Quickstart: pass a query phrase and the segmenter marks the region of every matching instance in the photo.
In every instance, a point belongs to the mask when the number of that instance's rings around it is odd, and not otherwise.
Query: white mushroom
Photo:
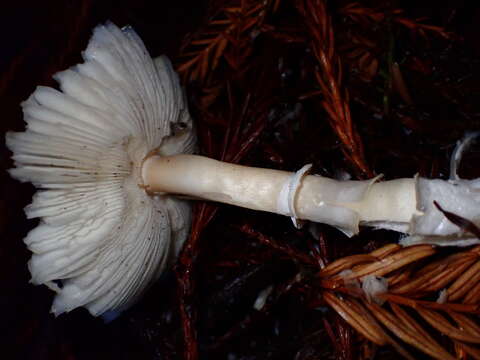
[[[168,60],[162,57],[153,62],[139,37],[131,28],[119,29],[111,23],[96,28],[84,55],[85,63],[54,75],[62,91],[40,86],[22,105],[27,128],[25,133],[7,133],[7,144],[13,152],[16,168],[9,171],[12,176],[22,181],[29,181],[42,190],[35,194],[32,204],[25,209],[28,218],[41,218],[39,226],[31,231],[24,241],[33,253],[29,266],[33,284],[46,284],[58,293],[51,309],[56,315],[83,305],[95,316],[111,309],[124,309],[130,305],[159,277],[166,265],[174,259],[189,232],[191,212],[187,202],[167,196],[148,196],[142,187],[141,169],[142,161],[151,150],[166,154],[193,152],[195,140],[191,121],[178,80]],[[57,286],[56,280],[61,280],[61,286]]]
[[[31,231],[24,241],[33,254],[29,264],[33,284],[46,284],[57,292],[52,308],[56,315],[84,305],[94,316],[109,310],[121,310],[131,305],[175,258],[187,235],[190,224],[190,210],[188,203],[173,196],[180,195],[230,204],[333,225],[350,236],[359,232],[359,224],[400,231],[411,235],[410,240],[471,244],[479,240],[449,222],[433,204],[434,199],[445,209],[478,223],[480,217],[480,181],[407,179],[378,182],[374,179],[366,181],[338,181],[308,174],[309,165],[296,173],[239,166],[189,154],[193,151],[195,142],[193,127],[176,74],[165,57],[152,61],[141,40],[131,28],[120,29],[110,23],[96,28],[83,57],[86,62],[54,75],[62,91],[40,86],[23,105],[27,131],[7,134],[7,144],[14,154],[15,167],[10,173],[18,180],[31,182],[40,189],[26,210],[28,218],[41,218],[39,226]]]

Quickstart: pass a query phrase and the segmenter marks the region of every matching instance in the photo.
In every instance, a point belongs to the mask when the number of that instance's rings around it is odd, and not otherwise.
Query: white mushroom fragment
[[[479,241],[449,222],[433,204],[434,199],[445,209],[475,222],[480,220],[480,185],[479,181],[406,179],[378,182],[374,179],[366,181],[338,181],[308,174],[308,165],[296,173],[239,166],[189,154],[194,150],[195,139],[192,124],[177,77],[167,59],[162,57],[153,62],[141,40],[131,28],[119,29],[111,23],[96,28],[83,57],[86,62],[55,75],[61,91],[39,86],[23,105],[27,131],[7,134],[7,144],[14,154],[15,167],[10,173],[18,180],[31,182],[40,189],[26,210],[28,218],[41,218],[40,225],[29,233],[24,242],[33,253],[29,266],[34,284],[45,284],[58,292],[51,310],[57,315],[84,305],[94,316],[109,310],[121,310],[131,305],[159,276],[167,264],[174,259],[187,235],[190,224],[190,210],[187,203],[174,197],[180,195],[215,201],[332,225],[349,235],[357,234],[360,224],[400,231],[421,239],[468,243]]]

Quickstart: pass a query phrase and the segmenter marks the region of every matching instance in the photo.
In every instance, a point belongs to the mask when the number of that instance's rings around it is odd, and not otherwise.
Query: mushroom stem
[[[315,175],[297,176],[297,187],[294,183],[295,173],[230,164],[200,156],[192,155],[159,156],[154,155],[146,159],[143,165],[142,173],[144,184],[151,194],[160,194],[164,193],[190,196],[195,198],[220,202],[256,210],[271,212],[304,220],[326,223],[337,227],[350,235],[357,233],[359,223],[374,223],[377,227],[379,222],[408,224],[416,213],[416,192],[415,179],[400,179],[376,183],[376,179],[364,181],[339,181]],[[292,206],[287,205],[290,197]]]

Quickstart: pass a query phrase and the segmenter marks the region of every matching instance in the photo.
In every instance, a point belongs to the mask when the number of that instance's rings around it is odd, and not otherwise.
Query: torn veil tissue
[[[373,301],[381,306],[385,300],[378,296],[384,293],[388,291],[388,280],[382,277],[378,277],[374,275],[367,275],[361,279],[362,285],[362,289],[368,301]]]

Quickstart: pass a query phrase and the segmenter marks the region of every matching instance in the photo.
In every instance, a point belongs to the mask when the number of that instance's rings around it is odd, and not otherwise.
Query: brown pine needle
[[[400,69],[400,65],[396,62],[392,64],[391,69],[392,78],[393,86],[398,93],[402,98],[407,105],[413,105],[414,103],[411,96],[404,78]]]
[[[345,299],[341,300],[333,294],[329,292],[325,292],[323,295],[324,300],[346,321],[355,329],[369,340],[379,345],[385,345],[387,342],[385,334],[376,322],[366,321],[367,314],[367,310],[359,306],[354,308],[351,302]]]
[[[398,285],[407,281],[411,281],[410,279],[412,274],[412,270],[408,268],[406,269],[402,269],[394,272],[388,276],[387,277],[388,283],[390,288],[393,288]]]
[[[369,254],[361,254],[359,255],[354,255],[342,258],[331,263],[319,272],[319,276],[324,277],[331,276],[340,272],[344,270],[349,269],[358,264],[371,262],[377,260],[377,257],[373,256]]]
[[[476,305],[480,304],[480,284],[478,281],[472,288],[465,296],[463,300],[464,305],[465,304],[469,304]]]
[[[247,224],[244,224],[239,230],[248,236],[257,239],[261,243],[287,256],[292,259],[308,265],[315,265],[316,263],[315,259],[293,248],[287,244],[280,244],[272,238],[267,236],[262,233],[255,230]]]
[[[454,312],[448,312],[449,316],[454,320],[461,329],[463,329],[469,333],[474,335],[480,338],[480,326],[475,323],[472,319],[462,314]]]
[[[416,274],[417,276],[421,276],[425,274],[431,273],[431,272],[436,270],[440,267],[443,269],[448,266],[455,263],[463,261],[474,261],[479,258],[477,254],[470,251],[465,252],[456,253],[446,257],[434,262],[427,264],[418,270]]]
[[[474,359],[476,360],[480,360],[480,350],[471,346],[465,344],[460,342],[456,342],[454,343],[458,346]]]
[[[428,340],[421,336],[418,332],[416,333],[409,330],[411,324],[407,327],[405,325],[386,310],[374,303],[365,303],[365,305],[380,322],[397,336],[405,342],[413,346],[436,359],[443,360],[454,360],[454,358],[441,347],[434,347]],[[404,321],[408,321],[405,318]]]
[[[428,301],[416,299],[411,298],[397,295],[390,293],[386,293],[379,296],[390,302],[408,306],[415,309],[419,307],[430,308],[430,309],[446,311],[454,311],[463,313],[480,314],[480,309],[478,304],[469,304],[447,303],[439,303],[432,301]]]
[[[447,351],[442,347],[430,336],[428,332],[419,325],[412,317],[408,315],[408,313],[399,306],[395,304],[391,304],[391,308],[395,314],[409,330],[413,333],[417,333],[424,338],[425,342],[430,349],[432,351],[436,353],[441,353],[449,355]]]
[[[412,294],[416,293],[419,295],[420,293],[437,291],[442,289],[459,276],[467,269],[468,269],[475,260],[467,255],[467,259],[459,259],[455,262],[449,263],[445,261],[438,264],[428,272],[423,272],[423,275],[418,274],[415,280],[398,287],[391,288],[391,292],[397,294]]]
[[[376,257],[376,258],[381,259],[395,252],[399,251],[399,250],[403,247],[397,244],[388,244],[378,249],[371,252],[370,255]]]
[[[409,352],[405,349],[386,332],[384,330],[381,326],[376,320],[374,316],[366,309],[362,305],[358,300],[351,299],[350,304],[353,310],[355,310],[359,313],[363,313],[365,320],[376,327],[378,332],[383,334],[389,344],[400,354],[405,358],[411,360],[415,359],[408,353]]]
[[[435,253],[435,248],[431,245],[417,245],[404,248],[401,250],[380,260],[370,264],[357,266],[353,268],[353,272],[345,277],[346,280],[361,278],[367,275],[383,276],[406,265],[432,255]]]
[[[437,209],[444,214],[445,217],[451,222],[456,225],[461,229],[474,235],[478,238],[480,238],[480,228],[473,222],[454,213],[444,210],[437,201],[434,200],[433,202]]]
[[[454,326],[446,319],[437,312],[423,308],[418,308],[417,311],[430,325],[442,333],[454,339],[461,341],[472,343],[480,343],[480,337],[475,335],[468,332],[464,329],[459,329]]]
[[[448,294],[448,301],[454,301],[458,300],[462,298],[473,288],[479,284],[480,278],[480,261],[478,261],[461,275],[455,281],[447,290]]]

